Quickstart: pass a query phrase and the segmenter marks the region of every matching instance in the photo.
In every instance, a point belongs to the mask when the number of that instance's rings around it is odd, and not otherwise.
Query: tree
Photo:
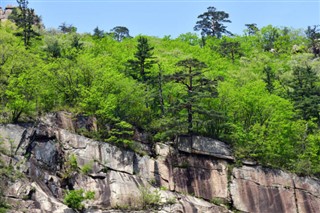
[[[99,29],[98,26],[93,30],[93,37],[98,38],[99,39],[104,37],[104,31]]]
[[[265,73],[265,78],[263,78],[263,80],[266,84],[266,89],[270,92],[268,93],[272,93],[274,89],[275,74],[271,67],[269,66],[265,66],[263,70],[264,75]]]
[[[230,58],[232,61],[232,63],[234,63],[236,58],[241,56],[242,55],[240,42],[237,41],[233,39],[231,39],[224,37],[221,43],[220,42],[219,52],[222,56]]]
[[[66,34],[67,33],[73,33],[77,31],[77,28],[72,25],[73,24],[67,25],[64,21],[58,28],[61,32]]]
[[[58,41],[59,40],[52,40],[54,41],[49,41],[48,40],[47,45],[46,49],[45,49],[50,57],[57,58],[61,57],[61,47]]]
[[[204,77],[202,70],[207,67],[207,65],[195,58],[191,58],[183,60],[176,63],[176,66],[180,68],[177,72],[167,77],[172,81],[183,85],[185,89],[185,93],[180,97],[182,98],[178,103],[173,106],[174,113],[180,117],[179,113],[185,109],[187,112],[187,133],[191,136],[194,132],[194,119],[195,114],[205,114],[210,116],[209,112],[205,110],[205,108],[201,106],[200,101],[201,99],[215,97],[217,93],[216,92],[216,82],[208,79]]]
[[[294,68],[293,73],[293,78],[290,84],[293,90],[290,94],[291,97],[294,102],[295,109],[297,110],[302,119],[307,120],[311,120],[309,119],[315,118],[319,126],[320,123],[320,108],[319,104],[320,100],[320,88],[318,84],[319,78],[314,70],[308,65],[304,67],[300,66]]]
[[[229,14],[223,11],[217,11],[215,7],[207,7],[208,11],[198,16],[199,21],[197,21],[195,26],[194,29],[196,31],[200,31],[201,29],[201,34],[203,38],[210,36],[214,37],[221,38],[223,34],[229,35],[233,34],[225,28],[228,28],[222,23],[231,23],[231,21],[227,18],[229,18]]]
[[[274,44],[280,35],[279,30],[279,29],[271,25],[267,25],[269,26],[264,27],[260,30],[261,34],[261,42],[265,51],[269,51],[274,48]]]
[[[137,51],[134,55],[136,59],[132,59],[127,61],[130,68],[130,75],[135,79],[141,81],[145,83],[150,79],[149,72],[148,70],[156,63],[153,56],[153,52],[154,47],[150,46],[148,42],[148,39],[144,37],[139,37],[138,40]]]
[[[182,42],[187,42],[189,44],[193,46],[198,45],[200,44],[201,40],[196,33],[195,33],[187,32],[189,33],[181,34],[177,37],[177,40],[184,41]]]
[[[22,32],[20,32],[16,33],[17,36],[21,36],[22,37],[24,42],[24,45],[27,49],[30,45],[30,41],[32,37],[33,38],[40,36],[40,34],[36,32],[33,28],[34,24],[40,26],[41,20],[41,18],[35,14],[34,9],[28,8],[28,1],[26,0],[17,0],[18,6],[18,8],[15,8],[9,18],[15,22],[19,29],[22,29]]]
[[[112,34],[113,32],[113,36],[117,41],[121,42],[124,38],[131,38],[130,34],[129,36],[129,32],[128,28],[121,26],[117,26],[112,29],[111,30]]]
[[[255,35],[259,30],[257,26],[257,24],[253,23],[251,24],[245,24],[245,25],[247,28],[247,30],[246,30],[249,36]]]
[[[320,54],[320,43],[318,39],[320,39],[320,34],[319,25],[314,25],[313,27],[309,26],[305,32],[306,35],[309,40],[310,44],[310,45],[315,56],[315,57]]]

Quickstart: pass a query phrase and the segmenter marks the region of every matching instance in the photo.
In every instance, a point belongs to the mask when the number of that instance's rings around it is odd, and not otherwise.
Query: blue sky
[[[271,0],[267,1],[263,0],[227,0],[221,1],[163,0],[59,0],[29,0],[29,7],[34,8],[37,14],[41,15],[46,28],[56,28],[62,23],[72,24],[78,28],[78,32],[88,32],[92,33],[93,29],[97,26],[107,32],[115,26],[125,26],[129,29],[132,36],[140,34],[162,37],[168,35],[175,37],[182,33],[193,32],[193,28],[197,20],[197,16],[206,11],[208,6],[213,6],[220,10],[229,13],[232,23],[228,24],[228,30],[237,34],[242,34],[246,24],[251,23],[256,23],[259,28],[271,24],[279,27],[284,26],[296,28],[305,28],[309,25],[313,25],[320,24],[320,0],[302,0],[298,1],[294,0]],[[8,4],[16,5],[16,1],[8,0],[0,0],[0,6],[4,7]]]

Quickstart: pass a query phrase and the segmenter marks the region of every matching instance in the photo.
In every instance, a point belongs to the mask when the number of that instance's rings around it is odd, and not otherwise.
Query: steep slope
[[[94,199],[83,202],[86,212],[121,212],[125,211],[150,212],[228,212],[232,211],[255,212],[316,212],[320,203],[320,180],[309,178],[303,178],[283,171],[267,169],[254,165],[245,165],[239,168],[234,167],[234,159],[228,146],[219,141],[201,137],[187,138],[179,138],[177,147],[162,143],[148,144],[140,133],[136,138],[141,140],[141,149],[154,149],[155,157],[147,155],[142,156],[132,151],[103,142],[97,141],[75,134],[77,129],[86,128],[92,131],[96,130],[95,122],[93,118],[82,117],[74,118],[70,114],[63,112],[45,115],[37,124],[13,125],[9,124],[0,126],[0,135],[3,140],[1,158],[5,163],[16,170],[2,179],[5,201],[11,205],[11,212],[75,212],[62,202],[68,190],[75,190],[82,189],[86,192],[94,191]],[[154,198],[153,202],[148,198]]]

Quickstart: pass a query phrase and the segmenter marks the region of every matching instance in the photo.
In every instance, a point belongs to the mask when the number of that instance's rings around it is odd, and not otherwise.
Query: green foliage
[[[214,204],[219,206],[226,203],[226,202],[223,198],[215,197],[216,198],[212,198],[212,200],[210,202]]]
[[[118,26],[111,29],[111,33],[113,34],[114,39],[118,41],[119,42],[120,42],[124,39],[127,38],[131,38],[130,34],[129,36],[129,32],[128,28],[122,26]]]
[[[99,29],[99,27],[96,27],[93,31],[93,37],[99,39],[100,39],[104,37],[104,31]]]
[[[204,37],[208,36],[210,37],[214,37],[221,38],[223,34],[229,35],[233,34],[225,28],[228,28],[222,23],[231,23],[231,21],[227,18],[229,18],[229,14],[223,11],[217,11],[215,7],[207,7],[208,11],[198,16],[199,21],[197,21],[194,30],[198,31],[201,30],[201,35]]]
[[[75,33],[77,30],[77,28],[71,24],[69,24],[69,25],[64,22],[59,26],[59,30],[63,33]]]
[[[39,28],[41,20],[40,17],[35,14],[34,9],[29,8],[28,5],[28,0],[17,0],[18,6],[18,8],[15,8],[12,13],[9,17],[9,19],[13,20],[16,24],[18,28],[22,30],[22,31],[15,32],[17,36],[21,36],[23,38],[24,46],[27,48],[29,48],[31,44],[31,38],[35,38],[41,35],[37,32],[36,32],[35,28],[36,24]]]
[[[121,122],[118,122],[113,125],[112,126],[110,130],[107,134],[108,134],[108,138],[105,140],[108,142],[114,143],[123,147],[127,147],[133,149],[134,149],[134,142],[132,139],[134,133],[132,125],[124,121],[119,121]]]
[[[75,154],[72,154],[69,158],[69,164],[71,169],[75,171],[79,168],[78,167],[77,158]]]
[[[217,82],[212,81],[204,77],[202,70],[208,66],[199,60],[194,58],[186,59],[175,63],[179,70],[172,75],[168,76],[168,79],[177,83],[178,83],[184,87],[184,94],[181,94],[180,99],[173,103],[171,108],[172,112],[180,117],[185,117],[182,113],[186,109],[186,114],[185,123],[187,123],[187,130],[179,133],[185,133],[192,134],[194,130],[195,114],[206,114],[209,118],[210,112],[205,110],[205,108],[199,103],[201,99],[214,97],[216,95],[216,91],[215,87]]]
[[[66,193],[63,200],[64,204],[65,204],[69,207],[75,210],[82,210],[84,207],[83,201],[87,200],[91,200],[94,199],[95,193],[92,191],[88,191],[86,192],[82,189],[78,189],[80,190],[71,190]]]
[[[154,47],[150,46],[147,38],[143,37],[139,37],[138,40],[137,51],[134,56],[137,59],[133,60],[128,60],[128,64],[130,68],[130,73],[129,73],[133,78],[143,82],[146,83],[148,79],[149,80],[150,80],[149,71],[155,62],[153,55],[153,53]]]
[[[88,174],[92,171],[93,163],[94,162],[90,162],[86,164],[84,164],[81,168],[81,172],[84,174]]]
[[[161,205],[161,198],[160,194],[158,190],[151,191],[150,188],[146,187],[140,187],[139,189],[141,196],[142,208],[147,210],[154,209],[158,209]]]
[[[303,120],[309,120],[315,118],[317,123],[320,124],[320,119],[319,115],[320,109],[318,104],[320,100],[320,87],[318,83],[319,82],[319,78],[317,74],[310,66],[306,65],[306,67],[295,67],[293,71],[293,78],[289,85],[294,89],[290,94],[290,95],[295,104],[295,109],[297,109],[299,114]]]

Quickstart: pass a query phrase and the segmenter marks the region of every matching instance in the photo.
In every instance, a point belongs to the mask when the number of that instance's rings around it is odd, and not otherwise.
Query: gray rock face
[[[294,176],[295,189],[296,195],[297,204],[299,213],[302,212],[314,213],[319,212],[320,202],[320,181],[311,178],[301,177]]]
[[[232,183],[230,188],[232,199],[236,208],[242,211],[249,212],[296,212],[295,198],[294,193],[294,188],[293,182],[290,175],[281,171],[269,170],[264,170],[260,168],[256,168],[244,166],[240,168],[235,168],[232,173]]]
[[[141,156],[129,150],[122,149],[107,143],[97,141],[75,134],[76,130],[83,128],[94,130],[94,120],[84,116],[74,117],[70,114],[64,113],[50,114],[43,118],[37,126],[0,125],[0,136],[4,142],[3,146],[6,151],[0,153],[0,157],[3,161],[12,164],[22,177],[16,180],[5,180],[0,186],[7,185],[5,194],[7,202],[12,206],[12,212],[75,212],[63,203],[64,194],[66,189],[82,189],[95,192],[95,199],[84,202],[87,212],[141,212],[150,212],[150,210],[141,210],[143,205],[142,189],[148,189],[151,194],[157,193],[160,197],[160,208],[154,212],[169,213],[232,212],[225,206],[212,203],[228,203],[235,209],[245,212],[297,212],[302,213],[319,212],[320,200],[320,182],[316,179],[301,177],[281,171],[261,168],[250,162],[239,168],[233,168],[229,166],[233,160],[230,148],[222,142],[202,137],[182,138],[178,139],[178,151],[169,145],[159,143],[154,145],[153,157],[147,155]],[[70,169],[70,156],[75,157],[78,168]],[[137,135],[142,141],[145,136]],[[84,172],[85,167],[89,168]]]
[[[175,154],[170,160],[170,169],[171,175],[170,182],[173,182],[169,185],[174,185],[174,190],[178,192],[192,194],[199,197],[209,200],[217,197],[227,199],[228,195],[227,163],[222,160],[214,160],[204,156],[195,156],[179,155]]]
[[[36,143],[35,147],[34,148],[34,154],[36,159],[41,162],[46,166],[50,168],[51,169],[57,169],[57,165],[58,165],[60,161],[59,157],[60,158],[56,145],[57,142],[53,140],[51,140],[44,142],[40,143]]]
[[[183,152],[199,154],[212,156],[217,158],[230,160],[234,160],[234,158],[232,155],[230,148],[224,143],[220,141],[209,138],[198,136],[191,136],[193,137],[185,136],[186,137],[180,136],[177,141],[179,151],[185,151]]]
[[[108,168],[110,169],[128,173],[133,175],[133,170],[134,152],[126,150],[121,149],[115,146],[105,143],[95,141],[82,136],[71,133],[65,130],[60,130],[56,133],[58,134],[58,138],[67,154],[71,155],[72,154],[76,155],[78,162],[80,167],[91,163],[96,162],[94,172],[98,172],[104,169]]]

